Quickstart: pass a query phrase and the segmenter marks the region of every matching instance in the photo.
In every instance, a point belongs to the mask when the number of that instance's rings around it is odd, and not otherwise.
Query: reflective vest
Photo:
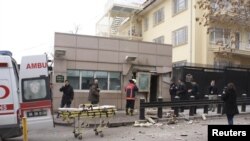
[[[136,84],[130,83],[126,86],[125,90],[126,94],[126,99],[129,100],[135,100],[135,91],[137,91],[137,87],[134,85]]]

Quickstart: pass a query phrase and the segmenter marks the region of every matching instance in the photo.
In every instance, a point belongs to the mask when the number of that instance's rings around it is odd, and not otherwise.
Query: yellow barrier
[[[28,141],[28,135],[27,122],[27,118],[25,117],[23,117],[22,120],[23,134],[23,141]]]

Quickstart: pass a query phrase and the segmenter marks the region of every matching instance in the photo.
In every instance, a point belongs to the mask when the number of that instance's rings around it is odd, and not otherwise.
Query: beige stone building
[[[129,79],[136,78],[139,89],[139,93],[137,97],[136,108],[138,108],[138,101],[140,97],[146,97],[148,101],[155,101],[158,97],[169,98],[168,91],[168,84],[170,77],[170,73],[172,65],[172,47],[171,45],[127,40],[101,37],[81,35],[60,33],[55,33],[54,51],[55,55],[54,57],[53,82],[54,84],[53,91],[54,109],[59,107],[62,95],[59,89],[64,83],[62,82],[67,78],[74,89],[75,96],[72,107],[76,107],[82,103],[88,103],[88,99],[89,85],[94,78],[99,79],[99,86],[101,90],[100,97],[100,105],[116,105],[118,109],[124,109],[125,105],[125,96],[124,89]]]
[[[169,44],[173,44],[173,64],[195,63],[196,64],[208,64],[217,66],[232,65],[236,65],[238,66],[250,64],[248,60],[250,56],[250,38],[249,17],[250,13],[249,8],[249,0],[237,1],[239,0],[166,0],[147,0],[141,4],[137,1],[125,3],[125,0],[110,0],[106,6],[106,10],[104,15],[97,24],[97,35],[104,36],[130,39],[135,40],[145,41]]]

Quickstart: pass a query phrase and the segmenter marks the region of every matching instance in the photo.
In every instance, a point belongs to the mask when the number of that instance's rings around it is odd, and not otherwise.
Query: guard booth
[[[226,83],[232,82],[235,84],[238,96],[240,97],[243,93],[247,94],[248,98],[250,95],[250,67],[233,67],[229,66],[221,67],[217,67],[206,65],[200,65],[188,64],[190,65],[178,66],[174,66],[173,69],[173,78],[176,83],[180,78],[185,83],[187,87],[191,87],[191,80],[193,80],[197,82],[199,86],[201,97],[204,97],[205,94],[208,94],[208,88],[210,85],[211,80],[215,80],[216,84],[217,88],[218,86],[219,93],[222,93],[223,88],[228,84]]]

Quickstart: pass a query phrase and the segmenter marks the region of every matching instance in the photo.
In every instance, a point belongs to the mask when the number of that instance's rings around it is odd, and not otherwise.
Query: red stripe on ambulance
[[[27,102],[21,103],[21,109],[24,110],[38,109],[41,108],[50,108],[52,105],[51,100],[45,100],[41,101]]]

